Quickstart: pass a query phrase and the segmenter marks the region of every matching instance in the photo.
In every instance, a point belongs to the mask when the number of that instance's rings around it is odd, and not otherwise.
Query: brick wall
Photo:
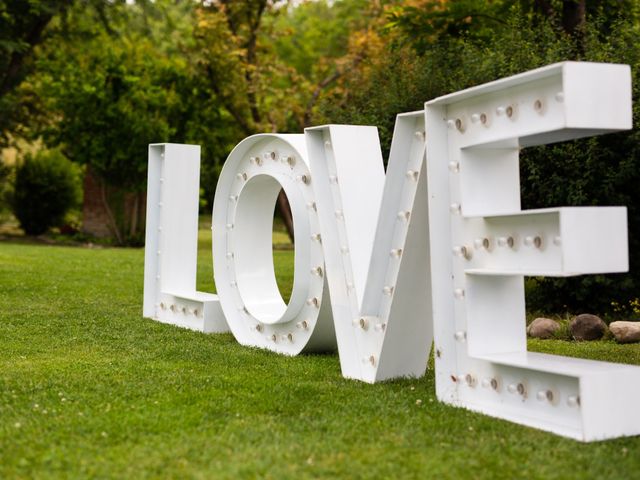
[[[146,206],[146,194],[142,192],[127,192],[117,188],[105,185],[95,172],[87,166],[83,184],[84,189],[83,212],[83,232],[101,238],[116,238],[112,221],[116,221],[121,234],[125,239],[133,235],[144,233]],[[105,198],[109,205],[113,219],[112,220],[105,206]],[[133,220],[136,215],[137,220]]]
[[[107,238],[113,236],[112,230],[110,226],[109,218],[102,199],[102,182],[92,171],[89,166],[87,167],[83,183],[84,194],[83,205],[83,214],[82,231],[91,235],[102,238]]]

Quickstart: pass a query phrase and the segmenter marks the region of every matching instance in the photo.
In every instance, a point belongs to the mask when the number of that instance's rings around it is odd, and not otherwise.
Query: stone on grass
[[[640,322],[622,321],[611,322],[609,327],[617,342],[622,343],[631,343],[640,342]]]
[[[554,320],[547,318],[541,318],[543,317],[534,319],[528,327],[527,330],[528,335],[534,338],[545,339],[553,338],[554,334],[560,327],[559,323]]]
[[[589,314],[581,314],[575,317],[574,317],[569,326],[571,334],[575,340],[582,341],[586,341],[597,340],[603,337],[607,329],[606,325],[602,319],[595,315]]]

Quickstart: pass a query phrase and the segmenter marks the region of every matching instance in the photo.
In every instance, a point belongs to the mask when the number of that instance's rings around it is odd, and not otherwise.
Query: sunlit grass
[[[272,241],[276,278],[279,288],[284,300],[287,301],[290,297],[293,285],[294,271],[294,255],[293,246],[281,222],[276,218],[274,225]],[[210,217],[202,216],[200,219],[200,225],[198,251],[197,290],[208,292],[215,292],[215,283],[213,279],[212,244],[211,222]]]
[[[640,437],[587,445],[437,403],[432,370],[422,379],[405,379],[370,386],[341,377],[337,354],[285,357],[239,346],[231,335],[204,335],[141,318],[143,249],[95,249],[3,243],[0,251],[0,478],[487,478],[632,478],[640,476]],[[530,347],[540,351],[640,364],[639,345],[617,345],[609,341],[580,344],[554,340],[531,342]],[[213,290],[209,229],[201,232],[198,284],[202,290]],[[285,285],[291,283],[293,250],[278,250],[275,257]]]

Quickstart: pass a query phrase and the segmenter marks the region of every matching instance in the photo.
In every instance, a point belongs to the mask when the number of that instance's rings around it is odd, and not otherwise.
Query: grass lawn
[[[0,478],[412,478],[599,478],[621,479],[640,478],[640,437],[585,444],[437,403],[431,370],[425,377],[370,385],[342,379],[337,354],[285,357],[239,346],[230,335],[204,335],[142,319],[143,249],[95,249],[0,242]],[[640,345],[617,345],[610,341],[580,344],[552,340],[529,343],[532,350],[640,364]],[[209,233],[203,229],[198,280],[200,289],[213,289]],[[292,251],[275,252],[281,284],[290,289]]]

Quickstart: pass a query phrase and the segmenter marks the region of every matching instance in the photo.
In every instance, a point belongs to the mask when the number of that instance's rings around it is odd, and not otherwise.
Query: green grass
[[[277,283],[283,297],[287,302],[290,297],[293,285],[294,270],[292,245],[281,221],[275,218],[273,237],[272,242],[274,246],[274,263]],[[200,217],[200,224],[198,253],[197,289],[201,291],[215,292],[215,285],[213,281],[212,244],[211,222],[210,217]]]
[[[433,372],[420,379],[407,379],[373,385],[342,379],[337,354],[289,358],[239,346],[230,335],[203,335],[141,318],[143,251],[131,249],[93,249],[0,242],[0,478],[438,478],[640,478],[640,438],[583,444],[435,402]],[[640,345],[617,345],[609,341],[581,344],[554,340],[530,342],[530,348],[547,352],[640,364]],[[210,238],[203,229],[198,276],[198,288],[212,290]],[[276,251],[276,261],[284,285],[292,282],[292,251]]]

